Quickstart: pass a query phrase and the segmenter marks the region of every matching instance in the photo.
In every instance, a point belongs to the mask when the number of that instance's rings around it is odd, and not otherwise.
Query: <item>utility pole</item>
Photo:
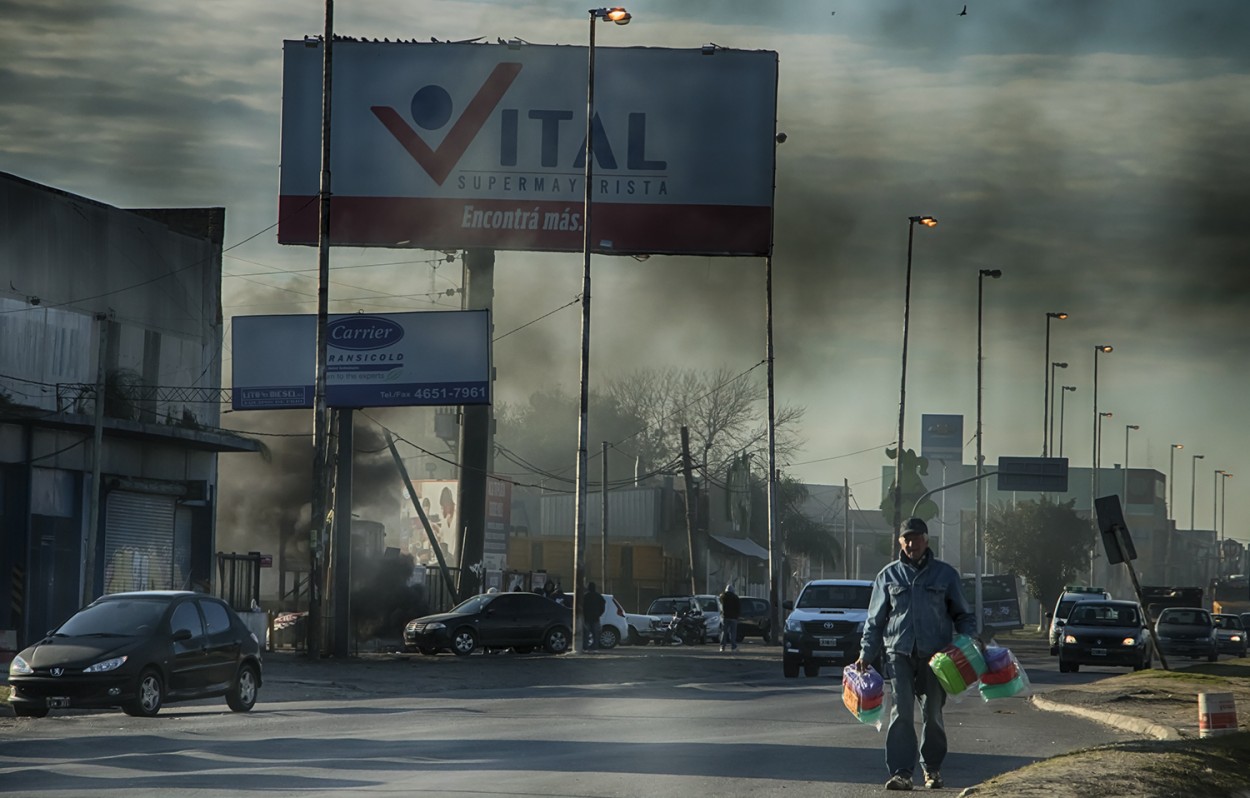
[[[849,512],[850,506],[849,481],[844,477],[844,530],[843,543],[844,579],[851,579],[850,572],[851,542],[851,524]]]
[[[97,372],[95,390],[91,482],[90,486],[82,587],[82,606],[90,603],[95,597],[96,552],[99,536],[98,532],[99,522],[103,444],[103,423],[105,406],[107,346],[109,323],[107,314],[100,313],[95,316],[98,337]]]
[[[602,441],[601,486],[601,579],[600,592],[609,592],[608,579],[608,526],[609,516],[608,493],[608,455],[609,441]]]
[[[459,455],[461,466],[459,477],[459,528],[451,531],[461,539],[459,594],[461,601],[483,591],[480,575],[484,574],[487,479],[492,466],[490,460],[493,447],[491,431],[492,421],[491,405],[462,405]],[[495,254],[492,249],[467,250],[464,257],[462,276],[462,308],[470,310],[485,309],[489,311],[493,308],[493,278]],[[491,379],[493,384],[493,365]]]
[[[696,579],[697,570],[694,538],[695,518],[695,503],[697,499],[697,493],[692,487],[693,475],[693,470],[689,446],[689,434],[688,427],[682,425],[681,432],[682,459],[685,487],[685,511],[687,527],[688,547],[690,563],[690,587],[692,595],[697,594]]]

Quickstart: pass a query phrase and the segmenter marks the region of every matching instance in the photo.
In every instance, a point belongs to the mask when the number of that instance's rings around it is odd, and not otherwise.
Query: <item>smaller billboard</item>
[[[490,318],[487,310],[464,310],[377,314],[332,314],[327,319],[326,404],[330,407],[351,408],[401,406],[484,405],[490,403]],[[234,410],[305,409],[313,407],[317,332],[316,315],[234,316],[232,332],[232,406]]]
[[[999,457],[997,475],[997,490],[1002,491],[1013,491],[1055,493],[1066,493],[1068,489],[1068,458],[1014,457]]]
[[[962,463],[963,451],[963,415],[929,414],[922,414],[921,456],[931,461],[940,461],[957,464]]]

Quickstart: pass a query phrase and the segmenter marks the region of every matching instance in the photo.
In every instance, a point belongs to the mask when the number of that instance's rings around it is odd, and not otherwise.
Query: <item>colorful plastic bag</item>
[[[1012,697],[1027,697],[1031,692],[1031,688],[1026,672],[1015,657],[1008,649],[1001,649],[1007,652],[1007,666],[986,673],[982,677],[979,689],[982,698],[987,702],[991,700]]]
[[[848,666],[843,669],[843,705],[862,723],[876,726],[879,732],[884,706],[884,681],[879,673],[871,666],[864,670]]]

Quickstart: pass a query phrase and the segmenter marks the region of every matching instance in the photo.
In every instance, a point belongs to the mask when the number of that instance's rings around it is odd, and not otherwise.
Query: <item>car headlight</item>
[[[10,675],[24,675],[34,673],[33,669],[20,655],[14,657],[10,664],[9,671]]]
[[[1122,645],[1127,646],[1135,646],[1137,643],[1137,638],[1129,636],[1131,637],[1125,637],[1121,642]]]
[[[1065,634],[1062,641],[1066,644],[1075,644],[1077,641],[1075,636],[1071,634]]]
[[[426,624],[425,629],[428,632],[441,630],[445,628],[445,624],[441,622],[433,622]]]
[[[121,656],[108,659],[94,664],[84,669],[84,673],[101,673],[111,671],[117,669],[126,662],[127,656]]]
[[[801,632],[802,628],[801,620],[787,618],[785,625],[786,632]]]
[[[1241,642],[1242,638],[1240,635],[1233,634],[1230,638],[1229,638],[1231,642]]]

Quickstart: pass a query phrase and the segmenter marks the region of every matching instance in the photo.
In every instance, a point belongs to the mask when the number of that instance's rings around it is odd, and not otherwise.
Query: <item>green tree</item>
[[[1054,598],[1088,561],[1090,534],[1089,522],[1079,517],[1074,510],[1075,499],[1059,503],[1044,494],[1039,501],[1020,502],[1012,506],[997,504],[989,508],[985,532],[986,553],[1006,570],[1023,578],[1030,594],[1044,604]]]

